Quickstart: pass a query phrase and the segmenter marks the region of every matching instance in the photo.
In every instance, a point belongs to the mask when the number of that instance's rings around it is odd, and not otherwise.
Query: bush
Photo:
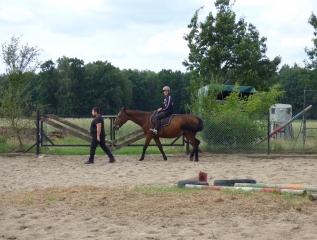
[[[285,93],[279,90],[280,86],[276,85],[271,88],[269,92],[258,92],[248,98],[241,99],[239,92],[235,91],[233,92],[226,98],[224,103],[217,103],[216,99],[217,93],[210,86],[208,91],[200,91],[196,96],[192,96],[192,101],[189,109],[195,114],[201,117],[204,122],[204,129],[201,134],[204,141],[206,143],[209,150],[214,149],[218,149],[218,150],[231,148],[235,149],[254,150],[254,145],[257,141],[266,137],[267,131],[267,113],[271,105],[277,103],[277,99]]]
[[[245,112],[229,110],[219,113],[211,113],[211,115],[205,115],[203,118],[205,130],[202,133],[203,140],[209,145],[213,145],[217,144],[224,145],[234,145],[240,147],[246,144],[252,144],[266,136],[267,128],[266,120],[254,120]]]

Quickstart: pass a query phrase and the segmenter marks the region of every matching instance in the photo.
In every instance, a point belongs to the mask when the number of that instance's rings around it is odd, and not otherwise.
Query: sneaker
[[[109,161],[111,163],[117,162],[116,161],[114,157],[113,157],[111,157]]]
[[[94,164],[94,161],[89,160],[83,163],[87,164]]]
[[[153,128],[150,128],[151,131],[156,134],[158,133],[156,129],[155,128],[151,129]]]

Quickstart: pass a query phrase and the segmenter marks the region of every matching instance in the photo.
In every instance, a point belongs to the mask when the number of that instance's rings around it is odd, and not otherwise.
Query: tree
[[[7,119],[10,125],[10,129],[16,136],[19,142],[19,146],[22,147],[23,145],[22,133],[29,125],[34,118],[35,112],[35,106],[31,99],[31,93],[28,91],[31,80],[34,75],[34,71],[39,67],[40,63],[38,59],[41,50],[37,46],[33,47],[29,47],[27,43],[25,46],[20,46],[20,39],[17,37],[12,37],[10,43],[2,43],[2,52],[1,57],[6,65],[7,78],[7,86],[5,86],[0,89],[0,115],[6,119]]]
[[[292,104],[293,113],[300,112],[303,108],[304,90],[307,89],[306,78],[307,78],[305,74],[307,71],[299,66],[296,62],[293,66],[285,65],[279,70],[278,75],[274,76],[272,80],[271,79],[272,84],[278,83],[281,85],[281,89],[285,92],[285,95],[279,99],[279,103]]]
[[[6,70],[7,73],[20,72],[24,73],[25,72],[33,72],[37,69],[38,69],[41,63],[39,62],[38,57],[39,56],[41,51],[43,51],[37,46],[33,47],[29,47],[27,43],[24,47],[23,44],[20,48],[20,38],[18,37],[13,36],[11,39],[11,43],[7,44],[8,43],[3,43],[2,46],[2,53],[1,58],[2,56],[3,60],[7,67]]]
[[[87,64],[85,68],[86,75],[84,83],[81,98],[82,105],[84,105],[85,111],[91,111],[91,108],[95,106],[99,106],[103,114],[117,114],[119,109],[123,106],[130,107],[132,99],[132,85],[130,81],[126,75],[121,71],[108,62],[97,61],[92,63]]]
[[[66,115],[72,115],[79,114],[81,107],[81,103],[78,98],[81,93],[81,87],[80,87],[83,83],[85,76],[85,68],[84,61],[76,58],[69,58],[65,56],[57,60],[57,74],[58,88],[55,94],[55,98],[57,99],[57,114]]]
[[[188,46],[190,51],[188,59],[182,63],[191,73],[191,90],[196,91],[200,86],[212,83],[250,85],[259,90],[266,89],[265,81],[275,74],[277,68],[281,61],[281,57],[276,57],[271,61],[265,54],[267,50],[266,41],[266,37],[261,37],[255,26],[246,22],[243,17],[236,21],[236,15],[230,4],[230,0],[217,0],[215,4],[218,13],[215,16],[210,12],[205,21],[198,23],[198,18],[199,8],[195,13],[188,27],[191,31],[183,37],[188,42]]]
[[[48,60],[41,65],[41,70],[38,75],[38,83],[36,89],[37,94],[37,98],[36,101],[42,105],[43,105],[43,111],[46,113],[52,114],[57,113],[58,104],[58,100],[56,94],[59,88],[58,81],[58,72],[55,64],[52,60]]]
[[[317,76],[317,19],[316,15],[312,12],[312,13],[308,21],[308,22],[314,29],[314,33],[315,38],[312,39],[314,46],[313,48],[309,49],[306,46],[305,51],[309,58],[309,61],[306,60],[304,61],[306,69],[309,70],[305,73],[307,73],[307,83],[309,87],[313,89],[317,89],[317,80],[316,82]]]

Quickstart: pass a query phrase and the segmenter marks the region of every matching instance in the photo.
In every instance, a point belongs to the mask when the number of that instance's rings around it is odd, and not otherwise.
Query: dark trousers
[[[162,113],[158,113],[156,116],[155,127],[155,129],[159,130],[158,129],[160,126],[160,121],[164,118],[166,117],[166,113],[164,112],[160,112]]]
[[[100,137],[100,142],[97,141],[97,135],[92,135],[92,139],[90,147],[90,156],[89,160],[92,161],[94,161],[94,157],[97,146],[99,145],[108,156],[110,158],[114,157],[113,156],[111,152],[107,146],[106,147],[105,136]]]

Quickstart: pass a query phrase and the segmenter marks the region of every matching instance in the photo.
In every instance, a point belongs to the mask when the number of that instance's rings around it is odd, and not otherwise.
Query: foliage
[[[22,133],[34,119],[35,113],[35,107],[32,101],[31,92],[29,86],[34,73],[39,64],[38,58],[40,50],[36,47],[29,47],[28,44],[20,47],[20,39],[12,36],[11,43],[7,44],[7,43],[2,44],[2,58],[7,67],[7,74],[5,78],[6,82],[0,88],[0,116],[8,120],[10,124],[10,129],[18,139],[21,148],[23,145]]]
[[[171,93],[174,99],[175,113],[185,113],[185,104],[189,103],[189,98],[186,88],[189,83],[189,79],[188,75],[179,71],[163,70],[158,73],[150,71],[141,71],[128,69],[120,70],[107,61],[98,61],[86,64],[83,61],[76,58],[63,57],[58,59],[55,64],[52,60],[47,61],[41,65],[41,70],[37,77],[33,79],[36,91],[36,96],[35,101],[45,106],[45,113],[53,113],[59,115],[89,115],[92,107],[96,106],[100,107],[102,114],[117,114],[118,110],[123,106],[138,110],[147,111],[151,111],[161,106],[164,97],[161,91],[164,85],[170,86],[172,90]]]
[[[307,84],[307,75],[308,71],[302,68],[297,64],[295,63],[293,66],[283,65],[281,69],[279,70],[278,74],[271,79],[271,84],[279,83],[281,86],[283,91],[285,91],[285,95],[280,98],[280,103],[288,104],[292,104],[293,113],[299,113],[303,108],[303,101],[304,97],[303,94],[305,89],[309,89],[309,86]]]
[[[10,130],[14,133],[17,138],[19,142],[20,147],[24,146],[23,145],[22,133],[24,129],[28,127],[35,117],[35,111],[34,106],[30,100],[31,98],[31,94],[25,92],[26,86],[31,76],[31,73],[16,73],[14,72],[9,74],[7,78],[9,83],[8,88],[1,88],[0,91],[1,98],[0,99],[0,116],[8,120],[10,124]]]
[[[207,143],[208,146],[216,144],[223,145],[234,145],[238,148],[254,143],[255,141],[264,137],[267,131],[267,118],[263,118],[266,114],[271,105],[275,104],[280,97],[285,93],[279,89],[282,87],[279,85],[273,85],[269,92],[260,92],[241,100],[239,92],[235,91],[230,94],[222,104],[216,101],[217,92],[210,87],[208,91],[200,91],[194,99],[198,99],[189,106],[193,112],[200,116],[201,116],[204,122],[204,130],[202,133],[203,140]]]
[[[315,14],[313,13],[312,13],[308,21],[308,22],[314,29],[314,38],[312,39],[314,46],[312,49],[305,48],[305,51],[308,56],[310,61],[305,60],[304,62],[305,64],[306,69],[308,70],[307,75],[308,76],[307,83],[309,87],[316,90],[317,88],[317,80],[316,82],[317,76],[317,18]]]
[[[7,73],[20,72],[34,72],[40,66],[40,62],[38,61],[38,57],[40,53],[42,50],[38,48],[38,46],[33,47],[29,47],[28,44],[20,46],[20,38],[18,37],[13,36],[10,43],[9,44],[5,43],[2,44],[2,54],[1,56],[3,60],[7,67],[6,69]]]
[[[190,52],[188,59],[182,63],[191,73],[191,85],[190,90],[196,91],[199,86],[208,84],[212,81],[219,84],[231,84],[250,85],[260,90],[265,88],[265,81],[275,74],[277,68],[281,61],[281,57],[276,57],[271,61],[265,54],[267,49],[265,36],[260,38],[259,33],[255,26],[246,22],[243,17],[236,21],[236,15],[229,0],[218,0],[214,3],[218,12],[215,16],[210,12],[206,18],[205,22],[198,22],[198,18],[199,8],[195,13],[188,27],[191,31],[183,37],[187,41]]]

